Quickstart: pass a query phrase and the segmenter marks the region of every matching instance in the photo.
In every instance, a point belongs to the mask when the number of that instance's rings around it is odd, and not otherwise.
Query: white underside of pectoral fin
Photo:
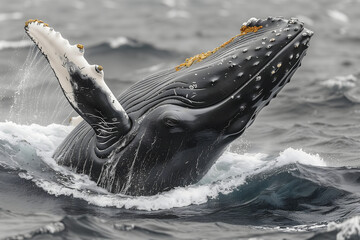
[[[60,33],[55,31],[46,24],[38,20],[28,20],[25,25],[25,29],[30,38],[31,38],[48,60],[60,84],[65,95],[74,108],[78,110],[76,99],[74,93],[74,89],[77,85],[76,81],[71,82],[71,77],[69,73],[71,65],[79,69],[82,75],[94,80],[94,85],[102,90],[108,97],[108,103],[112,105],[114,109],[125,114],[128,117],[123,108],[114,95],[105,83],[104,80],[104,72],[101,66],[95,65],[90,65],[84,57],[84,48],[82,44],[71,45],[68,40],[64,39]]]

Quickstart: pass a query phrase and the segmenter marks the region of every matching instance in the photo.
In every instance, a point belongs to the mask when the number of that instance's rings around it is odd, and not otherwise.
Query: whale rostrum
[[[68,101],[85,121],[80,122],[55,151],[54,158],[59,164],[67,166],[79,173],[86,174],[100,186],[111,192],[134,195],[149,195],[195,183],[202,178],[231,142],[238,138],[253,122],[263,107],[267,105],[289,81],[299,67],[308,47],[312,32],[304,28],[303,23],[296,19],[289,19],[270,17],[264,20],[252,18],[241,26],[239,34],[210,51],[190,57],[175,67],[154,74],[136,83],[116,98],[104,81],[104,68],[99,65],[89,65],[84,56],[85,47],[80,44],[72,45],[44,22],[37,20],[28,20],[25,25],[26,32],[48,60]]]

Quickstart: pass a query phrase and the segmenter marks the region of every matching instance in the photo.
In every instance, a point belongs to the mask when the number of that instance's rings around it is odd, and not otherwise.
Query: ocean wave
[[[56,234],[61,232],[65,230],[65,225],[61,222],[61,218],[53,215],[38,213],[25,214],[14,212],[8,210],[4,210],[0,208],[0,238],[8,240],[31,239],[38,235],[47,234]],[[19,220],[22,219],[20,224],[13,224]],[[18,226],[21,225],[21,227]]]
[[[135,57],[137,52],[141,52],[142,54],[151,53],[155,57],[159,55],[167,55],[172,56],[170,55],[178,53],[174,52],[156,47],[155,45],[132,38],[127,37],[123,36],[120,36],[115,38],[110,39],[104,42],[99,43],[89,47],[86,50],[91,54],[102,53],[100,54],[108,53],[121,52],[134,54]]]
[[[355,216],[341,223],[337,223],[333,222],[328,225],[328,232],[336,232],[336,239],[339,240],[356,239],[360,239],[360,216]]]
[[[108,43],[110,47],[114,49],[118,48],[122,46],[126,46],[139,47],[143,45],[143,44],[138,41],[137,41],[133,39],[122,36],[108,40]]]
[[[329,89],[335,92],[336,92],[346,91],[356,87],[356,83],[358,80],[358,79],[355,75],[351,74],[350,75],[342,76],[336,76],[333,78],[328,79],[322,82],[322,85],[326,86]]]
[[[8,153],[8,162],[3,163],[21,170],[19,176],[32,182],[50,194],[57,196],[63,195],[83,199],[89,203],[97,206],[144,210],[148,211],[181,207],[203,204],[222,195],[226,195],[232,193],[247,182],[251,176],[257,176],[267,171],[298,163],[315,166],[326,166],[325,162],[320,156],[309,154],[301,150],[287,148],[276,157],[272,157],[262,153],[250,153],[240,154],[229,152],[224,153],[217,162],[199,183],[185,187],[180,187],[152,196],[141,196],[137,197],[108,193],[104,189],[97,187],[95,182],[89,180],[87,176],[77,174],[63,167],[56,164],[51,155],[63,138],[71,131],[72,127],[53,124],[48,126],[30,125],[20,125],[10,122],[0,123],[0,135],[2,151]],[[34,159],[48,166],[49,173],[44,174],[43,167],[28,163],[29,159]],[[53,179],[53,174],[61,174],[61,178]]]
[[[0,40],[0,50],[10,49],[23,48],[28,47],[34,44],[29,40],[11,41]]]
[[[15,20],[22,19],[23,17],[23,13],[19,12],[12,12],[10,13],[0,13],[0,22],[5,21]]]
[[[360,103],[360,84],[359,77],[358,75],[350,74],[352,75],[341,76],[337,76],[333,78],[326,80],[322,82],[322,85],[327,87],[329,89],[335,94],[344,96],[346,99],[352,103]]]

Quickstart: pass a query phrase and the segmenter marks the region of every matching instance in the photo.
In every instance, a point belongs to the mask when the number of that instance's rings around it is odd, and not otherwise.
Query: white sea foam
[[[325,162],[317,155],[312,155],[300,150],[289,148],[280,153],[278,157],[270,157],[266,154],[260,153],[248,153],[240,154],[229,152],[225,152],[207,174],[199,183],[185,187],[178,187],[170,191],[161,193],[153,196],[143,196],[135,197],[108,193],[104,189],[97,187],[95,182],[89,180],[87,176],[77,174],[72,172],[66,168],[57,165],[51,156],[58,145],[72,129],[72,127],[53,124],[47,126],[33,125],[20,125],[10,122],[0,123],[0,139],[14,145],[19,145],[22,141],[26,141],[36,152],[40,159],[57,172],[69,177],[70,181],[63,182],[61,181],[54,181],[52,177],[47,177],[39,170],[40,174],[36,174],[34,169],[22,169],[28,172],[19,176],[32,181],[38,186],[42,188],[50,194],[57,196],[64,195],[86,200],[88,203],[100,206],[108,206],[120,208],[133,208],[141,210],[152,210],[167,209],[205,203],[210,199],[218,197],[220,193],[225,194],[231,193],[234,189],[245,183],[247,177],[261,172],[285,165],[298,162],[304,164],[320,166],[326,166]],[[26,167],[30,165],[21,165]]]
[[[360,216],[355,216],[343,222],[338,224],[333,222],[334,223],[329,223],[328,227],[328,231],[332,231],[336,230],[340,232],[337,233],[336,239],[338,240],[355,239],[359,239],[360,237]]]
[[[31,46],[32,44],[33,43],[29,40],[11,41],[0,40],[0,50],[9,49],[21,48]]]
[[[121,37],[114,38],[109,40],[108,42],[111,48],[117,48],[121,46],[127,46],[125,45],[132,46],[139,46],[139,44],[128,38],[123,36],[119,36]]]
[[[334,19],[334,20],[339,22],[342,23],[348,23],[349,21],[349,19],[347,15],[337,10],[328,10],[327,12],[330,17]]]
[[[345,76],[337,76],[333,78],[327,80],[322,83],[322,84],[336,93],[340,93],[344,95],[348,100],[354,103],[360,103],[360,82],[357,76],[353,75],[347,75]]]
[[[352,75],[341,76],[337,76],[333,78],[326,80],[323,83],[322,81],[322,85],[326,86],[326,87],[335,91],[345,91],[350,89],[356,87],[357,77],[351,74]]]
[[[20,12],[12,12],[10,13],[0,13],[0,22],[5,21],[16,20],[21,19],[23,18],[23,14]]]

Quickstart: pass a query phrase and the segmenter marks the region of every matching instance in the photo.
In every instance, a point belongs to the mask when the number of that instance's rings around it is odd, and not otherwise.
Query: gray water
[[[264,1],[176,1],[172,0],[100,1],[15,1],[3,0],[0,11],[0,238],[9,239],[256,239],[360,239],[360,56],[360,0],[341,1],[280,0]],[[57,165],[51,157],[54,150],[72,129],[68,124],[69,118],[76,115],[66,101],[48,64],[23,32],[25,20],[37,18],[50,24],[73,44],[80,43],[85,45],[87,58],[90,63],[103,65],[105,69],[105,80],[116,96],[133,83],[158,70],[178,65],[187,57],[215,48],[238,33],[242,23],[251,17],[264,18],[268,16],[299,17],[315,34],[303,63],[290,82],[269,105],[260,113],[255,122],[230,148],[199,183],[148,197],[135,197],[112,194],[99,188],[85,176],[79,175]]]

